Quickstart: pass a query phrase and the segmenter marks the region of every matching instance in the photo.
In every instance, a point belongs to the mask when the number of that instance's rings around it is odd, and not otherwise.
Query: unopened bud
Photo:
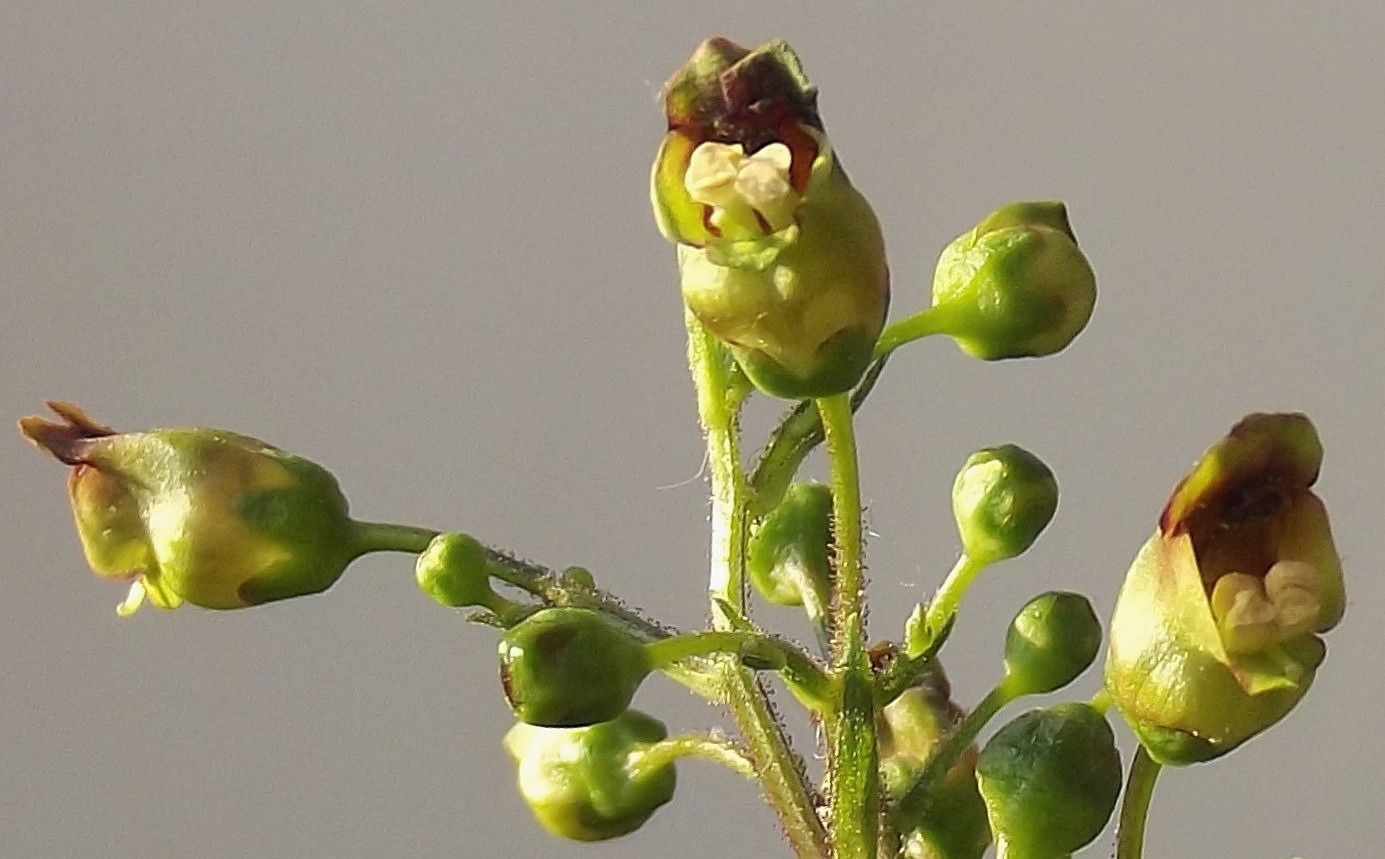
[[[596,610],[577,607],[557,607],[540,610],[505,632],[499,645],[501,679],[505,694],[517,717],[528,724],[552,727],[577,727],[614,719],[627,710],[640,684],[652,668],[642,643]]]
[[[1065,206],[1059,202],[1025,202],[1003,206],[946,247],[940,256],[933,283],[933,306],[928,312],[938,330],[953,337],[965,353],[986,360],[1046,356],[1062,350],[1082,331],[1091,315],[1096,297],[1095,276],[1070,227]]]

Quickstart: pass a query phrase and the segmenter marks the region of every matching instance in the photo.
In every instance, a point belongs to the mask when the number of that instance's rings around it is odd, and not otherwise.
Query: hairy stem
[[[754,778],[757,774],[754,765],[741,748],[721,738],[699,733],[691,733],[671,737],[654,744],[641,751],[632,763],[631,769],[637,772],[655,769],[685,757],[700,757],[723,765],[748,778]]]
[[[826,440],[833,496],[835,564],[831,668],[840,686],[839,704],[829,721],[828,771],[830,782],[829,797],[836,859],[875,859],[878,845],[880,803],[878,761],[875,732],[874,681],[865,644],[865,587],[863,561],[862,511],[852,409],[848,395],[842,394],[817,400]]]
[[[824,440],[823,425],[818,411],[813,402],[805,400],[789,412],[772,433],[756,464],[750,479],[752,494],[750,510],[753,517],[760,517],[778,503],[801,463],[812,450]],[[938,332],[934,315],[927,310],[885,327],[874,349],[874,359],[851,393],[851,407],[853,411],[859,410],[873,389],[893,352],[906,343]]]
[[[689,312],[685,318],[689,334],[689,364],[697,395],[699,416],[706,436],[712,496],[712,539],[709,584],[713,630],[735,631],[744,612],[746,601],[745,557],[748,495],[738,446],[737,417],[745,383],[736,377],[734,364],[721,346]],[[768,803],[775,809],[794,852],[801,859],[826,859],[829,855],[827,833],[817,813],[817,804],[804,770],[772,708],[765,687],[737,660],[723,657],[717,660],[725,702],[740,728],[749,758],[754,764]]]
[[[938,589],[933,598],[929,603],[925,614],[924,627],[928,636],[935,637],[951,623],[957,612],[965,592],[985,566],[963,553]]]
[[[576,583],[547,568],[521,560],[506,551],[486,546],[485,551],[489,574],[496,579],[540,598],[548,605],[574,605],[596,609],[617,619],[632,630],[651,640],[669,637],[674,631],[649,619],[625,606],[618,598],[597,588]],[[353,540],[358,554],[386,551],[420,554],[442,532],[421,527],[382,523],[356,522],[354,526]]]

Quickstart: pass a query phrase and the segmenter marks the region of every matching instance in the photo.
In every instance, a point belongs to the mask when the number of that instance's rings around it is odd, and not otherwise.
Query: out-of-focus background
[[[261,2],[9,3],[0,15],[0,411],[9,421],[62,397],[121,429],[204,423],[257,436],[331,466],[363,518],[462,529],[549,565],[583,564],[629,601],[679,625],[704,619],[705,494],[671,249],[652,227],[646,196],[647,167],[664,130],[656,100],[662,82],[708,34],[751,43],[784,36],[800,51],[839,154],[884,221],[894,274],[894,318],[924,306],[937,250],[993,208],[1012,199],[1063,198],[1100,281],[1092,325],[1062,356],[983,365],[939,339],[903,351],[860,416],[876,638],[891,637],[951,565],[958,547],[947,503],[952,475],[971,449],[1013,440],[1041,454],[1059,475],[1064,495],[1052,528],[1027,556],[989,571],[972,591],[946,656],[961,703],[976,702],[995,680],[1005,625],[1024,600],[1047,588],[1084,590],[1104,614],[1173,484],[1206,446],[1249,410],[1306,410],[1328,446],[1319,492],[1330,507],[1352,599],[1313,692],[1284,723],[1219,763],[1166,772],[1154,800],[1150,857],[1364,857],[1381,831],[1385,528],[1382,237],[1385,6],[1363,3],[966,4]],[[406,556],[369,557],[325,595],[239,612],[113,613],[124,589],[88,574],[70,524],[61,469],[11,434],[0,438],[0,830],[6,855],[44,857],[787,856],[754,788],[700,761],[682,765],[677,799],[631,838],[587,849],[555,841],[530,821],[498,741],[511,722],[495,681],[493,634],[422,598]],[[644,688],[637,704],[683,729],[715,723],[721,715],[660,680]],[[746,422],[752,440],[771,425],[780,407],[758,400]],[[1095,692],[1097,668],[1055,701]],[[801,631],[786,609],[762,618]]]

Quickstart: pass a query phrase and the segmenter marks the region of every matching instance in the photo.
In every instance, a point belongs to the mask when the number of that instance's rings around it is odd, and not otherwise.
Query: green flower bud
[[[1321,464],[1322,446],[1310,421],[1301,414],[1250,414],[1210,449],[1174,490],[1153,536],[1142,547],[1127,575],[1112,618],[1106,674],[1107,690],[1155,761],[1165,764],[1185,764],[1219,757],[1278,721],[1305,696],[1326,651],[1318,635],[1339,623],[1345,604],[1343,576],[1323,503],[1310,490]]]
[[[519,791],[540,824],[554,835],[580,841],[599,841],[626,835],[642,826],[657,809],[672,798],[676,784],[676,768],[671,762],[652,767],[640,766],[640,751],[668,737],[663,723],[638,711],[629,710],[614,720],[579,728],[547,728],[519,723],[506,734],[504,746],[517,765]]]
[[[488,606],[493,604],[496,596],[489,583],[488,564],[484,547],[471,536],[460,533],[444,533],[435,537],[417,559],[415,572],[418,586],[439,604],[447,607]]]
[[[816,110],[816,92],[803,74],[795,53],[780,41],[750,51],[722,38],[707,41],[664,87],[669,130],[655,160],[651,181],[654,210],[661,233],[677,244],[682,296],[689,310],[706,329],[725,344],[755,386],[772,395],[796,399],[824,396],[849,390],[862,376],[884,322],[888,304],[888,275],[880,226],[864,197],[854,189],[836,159]]]
[[[642,643],[595,610],[576,607],[557,607],[540,610],[505,632],[499,644],[501,678],[505,694],[517,717],[528,724],[552,727],[578,727],[613,719],[625,712],[651,666]]]
[[[888,794],[897,801],[917,779],[942,738],[960,722],[965,713],[949,699],[950,687],[940,666],[883,708],[877,725],[882,781]],[[916,819],[898,820],[906,859],[980,859],[992,840],[984,804],[978,790],[975,775],[977,752],[973,745],[955,763],[932,794],[923,814]]]
[[[21,431],[38,447],[74,467],[68,484],[79,536],[91,567],[99,576],[132,581],[129,595],[118,609],[123,616],[134,612],[146,598],[160,608],[174,608],[185,602],[212,609],[239,608],[326,590],[360,552],[345,501],[334,478],[320,466],[251,438],[208,428],[163,429],[140,433],[118,433],[95,422],[72,404],[53,402],[48,405],[65,421],[60,424],[33,416],[20,421]]]
[[[1122,768],[1113,733],[1104,716],[1087,704],[1074,703],[1025,713],[999,730],[983,748],[977,761],[977,778],[998,843],[998,855],[1010,859],[1054,859],[1067,856],[1094,839],[1108,822],[1121,788]]]
[[[747,565],[753,586],[771,605],[798,606],[809,602],[821,608],[826,605],[829,594],[831,567],[829,548],[832,540],[831,521],[833,498],[830,487],[820,483],[794,483],[787,490],[783,499],[766,517],[749,539]]]
[[[1007,689],[1014,695],[1040,694],[1055,691],[1071,682],[1090,666],[1099,651],[1102,637],[1101,625],[1089,601],[1083,595],[1067,592],[1048,592],[1035,598],[1025,605],[1013,620],[1007,633],[1004,657]]]
[[[969,457],[955,480],[952,493],[953,510],[965,552],[976,563],[987,564],[1017,556],[1029,548],[1054,515],[1058,501],[1058,486],[1053,474],[1039,458],[1017,446],[1009,444],[980,450]]]
[[[928,312],[938,330],[953,337],[966,354],[986,360],[1049,355],[1062,350],[1082,331],[1091,315],[1096,297],[1095,277],[1069,226],[1066,209],[1062,202],[1029,202],[1005,205],[948,245],[940,256],[933,283],[933,306]]]

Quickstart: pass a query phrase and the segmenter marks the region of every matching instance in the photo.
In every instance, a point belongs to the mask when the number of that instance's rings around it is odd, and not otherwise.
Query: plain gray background
[[[1053,527],[1028,556],[990,571],[973,590],[947,658],[961,702],[975,702],[996,679],[1004,624],[1028,596],[1051,587],[1085,590],[1104,614],[1173,484],[1205,447],[1248,410],[1307,410],[1328,445],[1319,491],[1331,509],[1352,600],[1312,694],[1284,723],[1220,763],[1165,773],[1152,812],[1150,857],[1374,856],[1382,830],[1383,474],[1381,361],[1385,6],[1372,3],[732,3],[10,2],[0,3],[0,413],[15,419],[57,396],[122,429],[202,423],[251,433],[333,467],[362,518],[458,528],[551,565],[588,564],[606,586],[671,622],[694,626],[704,619],[705,495],[671,250],[651,226],[646,169],[662,134],[658,87],[704,36],[721,33],[751,44],[782,35],[801,52],[839,154],[884,221],[895,276],[893,317],[923,307],[937,250],[999,203],[1062,197],[1101,282],[1095,319],[1069,352],[1041,361],[979,364],[942,339],[913,345],[898,357],[860,418],[876,638],[891,636],[956,557],[947,496],[953,472],[972,448],[1014,440],[1048,459],[1065,493]],[[420,597],[405,556],[370,557],[325,595],[236,613],[146,610],[123,622],[112,611],[124,589],[87,573],[66,511],[64,472],[11,436],[1,443],[0,854],[19,857],[787,856],[753,787],[700,761],[682,765],[677,799],[634,837],[591,848],[557,842],[531,823],[499,743],[510,720],[494,680],[493,635]],[[659,680],[638,701],[679,729],[713,724],[720,715]],[[746,423],[752,435],[770,426],[779,407],[759,400]],[[1092,694],[1096,669],[1060,699]]]

